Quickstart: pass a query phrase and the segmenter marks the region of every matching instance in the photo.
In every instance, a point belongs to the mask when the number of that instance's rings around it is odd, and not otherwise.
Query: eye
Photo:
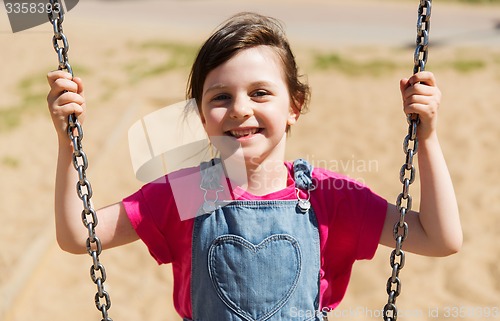
[[[268,91],[264,90],[258,90],[252,93],[253,98],[254,97],[258,97],[256,98],[263,97],[270,95],[270,93]]]
[[[229,95],[225,94],[220,94],[216,96],[213,99],[213,100],[218,101],[226,100],[232,98]]]

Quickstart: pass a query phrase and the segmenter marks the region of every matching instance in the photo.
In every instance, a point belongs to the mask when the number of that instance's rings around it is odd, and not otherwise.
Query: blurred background
[[[399,79],[412,74],[418,0],[273,0],[98,1],[84,0],[66,15],[64,30],[70,43],[69,57],[75,73],[84,79],[88,109],[83,145],[90,162],[87,173],[94,191],[93,201],[96,208],[119,201],[143,185],[134,177],[127,145],[127,129],[143,116],[184,99],[187,79],[192,61],[200,45],[222,21],[238,11],[254,11],[276,17],[283,21],[302,72],[312,87],[310,111],[302,116],[289,138],[287,159],[302,157],[316,165],[346,174],[365,183],[393,203],[400,191],[399,170],[404,161],[401,145],[408,128],[400,106]],[[406,267],[401,271],[402,291],[398,304],[401,320],[500,320],[500,246],[498,230],[500,223],[500,195],[497,141],[500,137],[500,1],[451,1],[437,0],[433,2],[428,70],[434,71],[443,94],[439,124],[439,135],[455,185],[464,231],[464,245],[461,253],[445,258],[430,258],[407,254]],[[53,199],[57,140],[46,106],[46,73],[57,68],[57,57],[52,47],[52,28],[48,23],[22,32],[12,33],[6,13],[0,15],[0,203],[5,206],[1,211],[0,235],[4,243],[0,254],[0,321],[47,320],[100,320],[100,315],[94,305],[95,287],[89,276],[91,257],[70,255],[61,251],[55,241]],[[171,266],[157,266],[142,243],[136,243],[106,251],[100,256],[107,272],[106,285],[112,300],[110,315],[114,320],[179,320],[172,306]],[[381,310],[387,301],[386,282],[390,275],[389,248],[380,247],[374,260],[355,263],[351,284],[345,298],[336,311],[330,313],[330,319],[362,320],[381,319]],[[417,181],[411,188],[418,205],[419,185]]]

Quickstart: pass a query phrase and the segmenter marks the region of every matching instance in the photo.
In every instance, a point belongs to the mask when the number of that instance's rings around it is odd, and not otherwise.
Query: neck
[[[264,158],[256,157],[248,159],[234,154],[228,157],[223,157],[224,166],[229,179],[235,184],[246,191],[255,195],[260,196],[264,195],[284,189],[287,185],[288,171],[284,163],[284,148],[277,148],[274,152]]]

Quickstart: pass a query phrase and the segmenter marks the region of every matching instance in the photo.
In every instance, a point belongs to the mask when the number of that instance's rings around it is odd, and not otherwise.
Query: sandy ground
[[[84,147],[90,159],[88,174],[94,190],[94,205],[100,207],[119,200],[142,186],[132,172],[127,143],[127,131],[131,124],[147,113],[183,99],[190,58],[184,59],[181,42],[191,53],[215,26],[234,11],[253,10],[277,16],[285,21],[300,65],[313,89],[311,109],[292,130],[287,158],[305,157],[313,162],[350,175],[365,182],[391,202],[401,190],[398,178],[399,169],[404,160],[401,145],[406,129],[399,96],[398,80],[412,71],[412,49],[408,46],[414,39],[415,6],[413,2],[353,1],[348,5],[338,1],[277,1],[272,3],[241,1],[145,1],[141,11],[131,1],[89,1],[68,14],[65,29],[71,45],[70,56],[76,73],[85,79],[89,113],[85,126]],[[407,264],[401,273],[403,288],[398,302],[403,320],[483,320],[500,319],[500,244],[497,230],[500,225],[498,150],[500,107],[500,37],[494,26],[500,16],[500,7],[473,8],[443,4],[436,8],[431,39],[437,39],[431,50],[429,68],[435,72],[444,95],[440,118],[440,138],[456,188],[466,240],[461,253],[447,258],[429,258],[408,254]],[[51,28],[47,25],[12,35],[5,18],[0,23],[1,54],[0,101],[0,204],[4,205],[1,216],[0,235],[4,243],[0,252],[0,321],[47,320],[100,320],[93,301],[95,289],[89,277],[90,257],[62,253],[54,240],[53,195],[56,154],[56,139],[44,102],[47,91],[44,75],[55,66],[56,58],[51,46]],[[113,304],[110,313],[114,320],[178,320],[171,302],[171,267],[158,267],[140,241],[117,249],[105,251],[101,258],[107,270],[107,285]],[[389,258],[390,249],[381,247],[374,260],[356,264],[346,299],[330,319],[365,320],[380,319],[380,311],[387,299],[385,285],[390,273]],[[314,64],[318,53],[339,55],[343,67],[319,68]],[[171,69],[154,71],[166,61],[176,61]],[[417,182],[411,189],[418,201]],[[393,20],[380,19],[382,12]]]

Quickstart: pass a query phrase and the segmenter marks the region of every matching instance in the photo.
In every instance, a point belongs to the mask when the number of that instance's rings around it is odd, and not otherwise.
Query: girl
[[[220,157],[198,167],[180,170],[145,186],[119,203],[98,210],[99,224],[95,230],[105,249],[142,239],[157,263],[173,263],[175,308],[184,320],[214,321],[231,320],[320,320],[320,315],[314,312],[337,307],[345,293],[354,260],[373,258],[378,244],[393,246],[393,224],[399,220],[398,209],[364,186],[341,175],[320,168],[314,169],[302,159],[291,163],[284,161],[287,133],[307,106],[310,88],[299,79],[295,60],[281,26],[275,19],[251,13],[241,13],[226,21],[203,45],[193,65],[188,86],[188,97],[195,100],[204,127],[212,143],[220,151]],[[427,71],[399,81],[405,113],[417,113],[421,117],[418,129],[421,191],[420,212],[407,213],[406,219],[412,232],[405,242],[405,249],[421,255],[444,256],[457,252],[461,248],[462,234],[453,187],[437,138],[437,113],[441,95],[433,75]],[[55,211],[58,243],[63,250],[73,253],[86,253],[86,232],[74,214],[81,212],[81,202],[73,191],[77,177],[72,165],[72,148],[66,134],[67,117],[74,112],[82,122],[86,112],[82,80],[61,71],[48,73],[49,91],[48,104],[59,139]],[[179,185],[182,193],[174,192]]]

